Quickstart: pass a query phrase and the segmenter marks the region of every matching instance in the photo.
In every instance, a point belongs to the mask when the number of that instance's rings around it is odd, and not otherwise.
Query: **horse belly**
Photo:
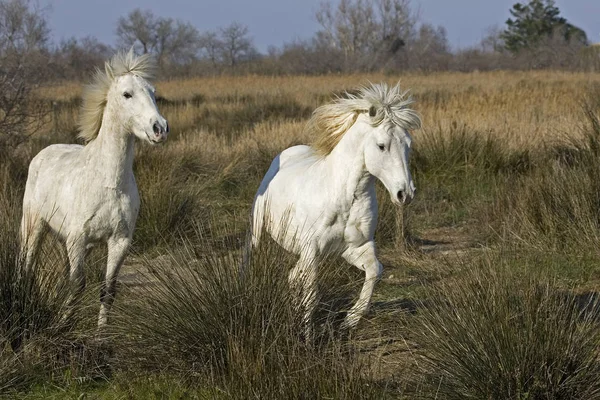
[[[342,222],[333,226],[329,226],[321,230],[318,234],[318,241],[320,252],[325,254],[330,253],[342,253],[345,249],[344,230]]]

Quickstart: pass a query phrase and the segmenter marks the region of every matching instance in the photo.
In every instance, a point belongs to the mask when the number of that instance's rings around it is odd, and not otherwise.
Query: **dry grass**
[[[257,387],[256,398],[301,397],[301,393],[349,394],[398,398],[454,398],[464,396],[487,398],[544,398],[540,394],[567,387],[567,393],[596,393],[596,384],[585,375],[597,371],[596,345],[564,355],[563,362],[579,361],[587,369],[565,377],[577,383],[570,387],[548,360],[556,355],[554,346],[583,332],[597,332],[597,320],[579,318],[573,307],[573,293],[598,292],[600,285],[600,254],[596,251],[600,217],[600,182],[597,178],[600,130],[594,124],[600,105],[588,101],[587,115],[581,107],[587,96],[600,94],[600,74],[545,72],[444,73],[429,75],[359,75],[308,77],[219,77],[157,82],[159,107],[173,129],[164,147],[137,146],[135,170],[143,205],[134,238],[137,257],[130,256],[122,273],[133,276],[139,263],[162,292],[146,287],[122,292],[116,307],[134,304],[115,327],[132,342],[130,360],[151,360],[158,370],[131,368],[122,349],[114,361],[115,374],[105,397],[165,396],[242,398],[249,387]],[[214,273],[237,265],[253,196],[273,157],[286,147],[315,140],[303,130],[312,110],[337,94],[369,82],[399,82],[411,90],[425,126],[415,134],[412,166],[419,192],[412,206],[399,213],[379,186],[380,218],[377,239],[385,269],[384,278],[376,287],[373,310],[351,337],[326,342],[323,358],[290,332],[299,330],[276,299],[285,298],[285,275],[258,275],[254,292],[243,286],[225,285],[232,276]],[[15,152],[0,174],[0,197],[22,190],[28,162],[39,149],[53,142],[73,142],[81,85],[68,83],[40,89],[42,101],[54,101],[53,122]],[[351,303],[364,276],[339,260],[329,262],[342,273],[321,284],[325,293],[337,279],[346,282],[343,302]],[[494,364],[474,361],[456,368],[479,345],[478,357],[528,364],[520,375],[501,373]],[[521,322],[528,330],[503,325],[485,304],[501,304],[506,295],[515,301],[499,312],[512,321],[525,311],[531,314]],[[289,268],[294,262],[288,255],[265,251],[260,265]],[[527,333],[531,353],[518,346],[496,346],[504,335],[511,338]],[[502,392],[494,393],[485,377],[495,374],[506,384]],[[559,317],[543,322],[530,311],[539,306]],[[451,332],[435,348],[426,336],[431,332]],[[325,301],[321,307],[331,313],[344,312],[344,304]],[[284,318],[263,326],[266,313],[281,313]],[[408,379],[411,371],[427,373],[428,379]],[[469,335],[469,323],[484,333],[478,336]],[[12,366],[13,360],[0,351],[0,359]],[[452,310],[458,312],[466,325],[460,326]],[[229,295],[245,300],[232,304]],[[565,320],[563,329],[551,328]],[[7,211],[18,215],[17,205]],[[464,387],[481,388],[472,393]]]
[[[418,102],[416,106],[424,118],[424,131],[439,130],[446,132],[455,126],[464,126],[481,133],[490,133],[515,147],[536,146],[543,142],[560,136],[579,124],[579,103],[581,98],[591,86],[600,85],[600,74],[541,71],[537,72],[444,73],[429,75],[415,75],[411,74],[396,76],[374,75],[342,75],[315,77],[272,77],[256,76],[200,78],[157,82],[159,96],[169,100],[186,103],[173,106],[167,104],[163,111],[170,121],[175,134],[192,131],[202,131],[200,117],[205,110],[235,111],[245,106],[266,99],[276,99],[292,102],[302,108],[312,110],[335,94],[371,82],[383,81],[393,84],[399,81],[403,87],[409,88]],[[81,86],[71,83],[40,89],[41,98],[64,101],[79,97]],[[284,130],[277,129],[269,132],[257,132],[253,137],[267,133],[268,137],[295,134]],[[306,118],[296,118],[301,125]],[[223,134],[216,129],[215,134]]]

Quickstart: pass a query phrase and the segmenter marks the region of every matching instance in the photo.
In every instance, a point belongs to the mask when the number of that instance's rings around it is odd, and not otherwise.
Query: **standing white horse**
[[[376,256],[374,236],[378,213],[374,178],[380,179],[390,194],[392,201],[398,205],[409,202],[414,197],[415,189],[409,168],[409,153],[412,139],[407,131],[420,128],[421,122],[417,113],[408,107],[413,101],[398,85],[390,88],[384,83],[361,88],[358,94],[340,98],[315,110],[307,128],[320,137],[312,147],[301,145],[286,149],[274,159],[260,186],[253,205],[252,247],[257,247],[263,228],[286,250],[299,255],[299,260],[289,275],[290,284],[299,286],[306,323],[310,320],[316,304],[316,275],[318,257],[331,251],[339,251],[345,260],[365,272],[365,280],[358,300],[348,313],[343,325],[349,328],[354,327],[369,307],[374,285],[381,275],[382,267]]]
[[[88,249],[100,242],[106,243],[108,252],[105,280],[101,293],[101,304],[98,323],[100,327],[107,323],[107,316],[115,296],[117,276],[131,242],[140,204],[138,191],[133,173],[134,142],[135,137],[155,145],[167,139],[168,124],[158,111],[154,94],[156,89],[147,81],[155,65],[148,55],[137,57],[131,52],[118,54],[105,64],[105,71],[97,70],[93,83],[85,88],[79,122],[79,136],[87,142],[86,146],[59,144],[49,146],[36,155],[30,164],[24,197],[21,236],[26,268],[30,268],[39,249],[42,237],[48,228],[57,234],[66,245],[69,262],[69,275],[76,294],[85,288],[84,259]]]

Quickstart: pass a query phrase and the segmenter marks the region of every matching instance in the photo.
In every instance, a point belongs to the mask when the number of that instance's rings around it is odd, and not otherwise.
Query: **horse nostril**
[[[405,192],[402,190],[400,190],[399,192],[398,190],[397,197],[400,202],[404,202],[405,198]]]
[[[170,128],[168,122],[166,122],[166,133],[169,133],[170,132]]]
[[[159,124],[156,121],[153,125],[153,132],[158,135],[159,134],[161,133],[161,129]]]

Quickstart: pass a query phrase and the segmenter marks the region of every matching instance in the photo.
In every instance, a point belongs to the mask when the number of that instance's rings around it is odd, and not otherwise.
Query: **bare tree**
[[[242,60],[251,56],[256,52],[251,40],[248,35],[248,27],[238,22],[234,22],[227,27],[221,28],[220,33],[221,38],[223,59],[227,65],[233,68]]]
[[[219,38],[217,32],[206,32],[200,36],[199,43],[200,48],[203,49],[206,56],[211,63],[212,67],[216,69],[220,61],[221,54],[223,53],[223,42]]]
[[[125,17],[119,18],[116,31],[120,47],[137,46],[141,53],[156,53],[160,67],[164,68],[172,63],[179,64],[188,63],[197,57],[200,35],[196,28],[192,25],[183,21],[157,17],[150,11],[136,9]]]
[[[346,64],[360,69],[373,63],[380,64],[383,58],[389,58],[399,51],[406,43],[413,40],[417,16],[410,9],[410,0],[340,0],[335,7],[329,2],[323,2],[315,15],[317,22],[323,27],[317,34],[316,38],[318,43],[343,52]]]
[[[480,44],[482,51],[487,52],[501,52],[505,50],[505,45],[501,35],[503,31],[499,26],[495,25],[487,28],[486,33]]]
[[[379,41],[385,45],[387,50],[393,53],[397,51],[403,46],[413,40],[415,35],[415,29],[418,19],[418,13],[412,11],[410,4],[410,0],[375,0],[375,4],[378,12],[379,30]]]
[[[79,39],[73,37],[62,41],[54,51],[53,58],[58,67],[53,75],[55,78],[70,79],[81,79],[87,76],[94,67],[99,67],[103,65],[104,61],[110,57],[114,51],[110,46],[98,41],[95,37],[89,36]]]
[[[137,45],[141,46],[142,53],[145,54],[152,51],[156,44],[156,31],[157,19],[151,11],[147,10],[142,10],[138,8],[134,10],[125,17],[120,17],[117,24],[116,32],[118,39],[118,43],[120,47],[131,47]]]
[[[376,37],[376,23],[374,14],[373,3],[369,0],[341,0],[334,12],[330,3],[322,3],[319,11],[317,11],[316,18],[319,23],[324,29],[323,33],[328,42],[341,49],[347,57],[356,54],[363,54],[371,48]]]
[[[47,45],[49,38],[49,30],[45,16],[45,11],[33,5],[27,0],[11,0],[9,1],[0,1],[0,150],[11,148],[21,142],[43,122],[44,108],[38,103],[34,104],[33,100],[32,91],[43,79],[43,73],[48,57]]]
[[[160,65],[164,65],[168,62],[173,62],[177,64],[185,64],[190,62],[196,58],[200,44],[200,36],[198,30],[190,24],[181,21],[168,18],[169,19],[159,19],[157,24],[156,33],[156,44],[155,49],[158,59]]]
[[[436,27],[430,24],[424,24],[420,25],[417,36],[410,47],[411,65],[416,68],[426,71],[439,70],[443,70],[447,69],[450,62],[451,55],[448,42],[445,28],[441,26]]]

